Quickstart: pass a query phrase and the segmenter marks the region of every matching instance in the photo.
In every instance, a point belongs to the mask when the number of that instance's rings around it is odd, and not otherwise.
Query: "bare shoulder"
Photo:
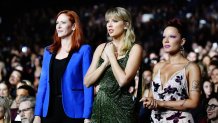
[[[164,66],[166,63],[165,61],[160,61],[162,62],[158,62],[156,65],[155,63],[154,70],[157,70]]]
[[[133,49],[138,49],[143,50],[142,46],[139,44],[134,44],[132,48]]]
[[[102,49],[105,47],[106,43],[102,43],[99,45],[98,46],[96,49],[96,50],[99,49],[101,50]]]
[[[155,65],[153,69],[153,75],[156,75],[159,69],[163,67],[165,64],[165,62],[159,62],[156,64]]]
[[[196,71],[194,72],[199,71],[200,71],[200,68],[198,64],[193,62],[190,62],[187,67],[186,69],[189,71],[194,71],[192,72]]]
[[[101,54],[102,51],[106,44],[107,43],[103,43],[99,45],[98,46],[95,51],[95,52]]]
[[[131,53],[135,54],[133,53],[137,52],[142,52],[143,50],[142,46],[138,44],[134,44],[131,49],[130,52]]]

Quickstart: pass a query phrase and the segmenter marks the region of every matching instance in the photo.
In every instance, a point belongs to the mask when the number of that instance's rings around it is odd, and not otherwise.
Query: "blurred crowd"
[[[143,57],[144,56],[142,68],[143,73],[138,77],[142,77],[142,95],[147,96],[149,89],[149,85],[151,81],[152,69],[157,62],[167,59],[167,54],[164,53],[161,47],[162,33],[161,31],[168,20],[174,17],[181,18],[186,24],[187,33],[188,39],[185,48],[185,54],[189,60],[198,63],[202,72],[202,98],[198,108],[193,112],[193,116],[196,118],[196,122],[204,121],[208,121],[207,108],[210,96],[218,93],[218,10],[218,1],[210,0],[206,2],[202,0],[188,0],[180,1],[169,0],[165,4],[166,0],[149,0],[144,2],[138,1],[133,2],[128,2],[122,5],[123,6],[130,10],[133,16],[133,22],[137,40],[143,45],[144,51]],[[33,115],[34,105],[34,98],[36,94],[40,76],[43,51],[45,46],[49,45],[52,41],[52,37],[55,26],[55,16],[58,10],[63,8],[42,7],[37,9],[24,10],[20,10],[16,13],[10,13],[11,15],[1,13],[0,18],[0,96],[7,98],[8,103],[5,107],[10,107],[10,115],[12,121],[20,121],[26,119],[24,115],[26,111],[31,110]],[[89,5],[72,6],[72,8],[68,6],[64,9],[74,9],[79,13],[87,42],[92,45],[94,50],[101,42],[106,42],[108,37],[106,31],[104,15],[105,11],[110,7],[115,5],[102,3],[94,4],[93,3]],[[23,98],[30,98],[31,105],[24,110],[22,106],[28,106],[26,105],[21,105]],[[140,119],[144,122],[147,111],[140,111]],[[2,106],[2,100],[0,97],[0,110]]]

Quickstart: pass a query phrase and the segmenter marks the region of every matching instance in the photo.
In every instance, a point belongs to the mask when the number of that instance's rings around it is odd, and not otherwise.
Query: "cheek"
[[[117,30],[124,30],[124,25],[122,24],[118,24],[114,26]]]
[[[71,31],[71,27],[69,26],[67,26],[64,28],[65,32],[70,32]]]
[[[178,49],[182,48],[181,47],[181,45],[179,41],[175,39],[175,40],[172,41],[172,43],[174,46],[175,47]]]
[[[218,118],[218,108],[216,108],[213,113],[214,113],[215,117]]]
[[[206,88],[204,88],[204,92],[207,93],[208,91],[208,89]]]

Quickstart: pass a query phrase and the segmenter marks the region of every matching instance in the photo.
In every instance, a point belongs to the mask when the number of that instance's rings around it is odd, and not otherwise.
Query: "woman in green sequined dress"
[[[138,44],[134,43],[135,41],[135,36],[132,25],[131,16],[129,12],[126,9],[119,7],[108,9],[105,15],[107,31],[112,40],[108,43],[101,44],[96,48],[91,65],[85,77],[84,84],[88,87],[92,85],[98,85],[99,89],[95,98],[91,120],[92,123],[135,123],[136,121],[135,103],[133,99],[133,95],[129,91],[130,86],[134,84],[134,78],[139,68],[142,56],[142,47]]]

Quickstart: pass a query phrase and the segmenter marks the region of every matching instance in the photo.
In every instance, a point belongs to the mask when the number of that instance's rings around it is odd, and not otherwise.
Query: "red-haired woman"
[[[82,28],[80,24],[79,17],[74,11],[65,10],[58,13],[56,20],[56,29],[54,35],[54,42],[50,46],[46,47],[44,52],[42,68],[37,95],[35,110],[35,116],[34,123],[40,123],[41,121],[47,123],[76,123],[89,122],[91,114],[93,99],[93,87],[87,89],[83,84],[83,79],[90,65],[92,56],[92,51],[90,46],[83,44],[83,37]]]

